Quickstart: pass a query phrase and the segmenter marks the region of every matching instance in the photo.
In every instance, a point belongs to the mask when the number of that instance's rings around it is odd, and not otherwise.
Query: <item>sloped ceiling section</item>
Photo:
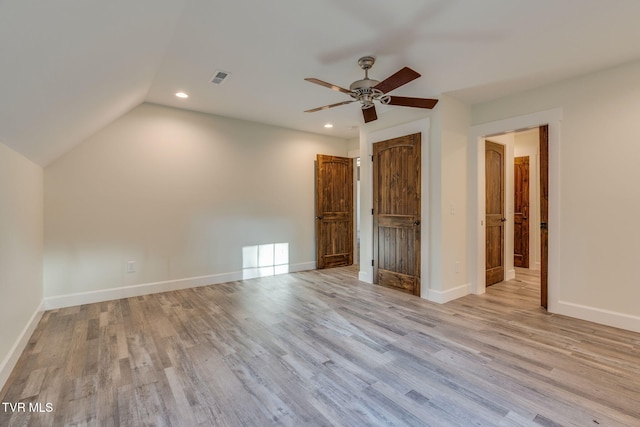
[[[392,95],[434,98],[446,93],[470,105],[640,59],[640,0],[398,0],[273,0],[109,0],[0,0],[0,140],[43,166],[142,101],[345,138],[356,138],[363,119],[356,103],[309,114],[305,110],[350,99],[344,94],[303,81],[305,77],[313,77],[345,87],[364,76],[356,61],[365,54],[377,57],[369,76],[380,81],[406,65],[423,76],[395,90]],[[232,73],[222,85],[211,85],[210,80],[217,68]],[[376,106],[381,121],[405,107]],[[189,99],[178,99],[173,95],[180,90],[189,92]],[[327,121],[335,126],[329,130],[322,128]]]
[[[175,0],[59,0],[53,1],[31,0],[6,0],[0,3],[0,141],[41,165],[45,165],[114,119],[144,101],[153,78],[164,56],[166,47],[173,34],[176,22],[180,17],[184,2]]]

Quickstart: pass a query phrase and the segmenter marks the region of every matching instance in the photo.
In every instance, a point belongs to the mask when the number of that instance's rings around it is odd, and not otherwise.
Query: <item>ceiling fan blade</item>
[[[351,95],[352,93],[351,91],[342,87],[314,78],[305,78],[306,81],[313,83],[341,92]]]
[[[328,109],[331,108],[347,104],[354,102],[356,100],[348,100],[350,101],[345,101],[338,103],[328,105],[308,110],[304,111],[305,112],[315,112]]]
[[[405,67],[400,70],[375,86],[375,88],[383,92],[383,93],[387,93],[417,78],[421,76],[420,74],[413,70],[407,67]]]
[[[406,97],[394,96],[390,96],[389,99],[388,105],[392,105],[412,107],[431,109],[438,103],[437,99],[418,98]]]
[[[365,109],[364,107],[362,110],[364,119],[365,123],[366,123],[377,120],[377,114],[374,106]]]

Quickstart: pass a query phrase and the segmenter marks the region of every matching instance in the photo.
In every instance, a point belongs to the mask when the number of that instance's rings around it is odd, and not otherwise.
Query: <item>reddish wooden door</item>
[[[541,306],[547,309],[548,303],[548,211],[548,205],[549,183],[548,171],[549,167],[549,152],[548,125],[544,125],[539,127],[540,163],[540,219],[541,253]]]
[[[514,160],[514,266],[518,267],[529,268],[529,171],[529,156],[517,157]]]
[[[506,220],[504,214],[504,146],[490,141],[485,141],[485,147],[486,223],[486,284],[487,286],[500,282],[504,280],[504,224]]]
[[[417,295],[420,294],[421,173],[421,134],[413,134],[373,144],[373,171],[374,279],[374,283]]]
[[[333,267],[353,265],[353,159],[326,155],[317,155],[316,171],[316,265],[318,269]]]

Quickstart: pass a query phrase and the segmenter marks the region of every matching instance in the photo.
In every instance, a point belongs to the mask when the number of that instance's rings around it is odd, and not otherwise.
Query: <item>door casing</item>
[[[559,177],[559,165],[561,125],[563,114],[562,108],[556,108],[535,113],[509,118],[472,126],[469,133],[469,156],[471,168],[469,174],[470,218],[469,227],[471,239],[477,243],[469,245],[468,255],[470,264],[470,292],[477,294],[482,294],[486,292],[485,276],[485,230],[484,223],[485,207],[484,195],[485,177],[484,142],[485,138],[492,136],[520,130],[524,130],[548,124],[549,162],[549,213],[548,230],[549,234],[548,247],[548,267],[547,271],[548,287],[547,301],[549,312],[558,312],[558,269],[559,263],[556,238],[558,232],[556,228],[560,214],[559,210],[560,200],[557,184]]]
[[[429,200],[430,168],[430,136],[431,122],[429,117],[422,117],[412,121],[402,121],[398,124],[382,129],[377,129],[373,126],[365,126],[360,133],[361,175],[361,232],[360,239],[361,255],[360,270],[358,276],[359,280],[368,283],[373,283],[373,267],[371,263],[373,259],[373,216],[370,211],[372,207],[372,148],[374,143],[410,134],[420,133],[422,142],[421,155],[421,168],[423,172],[421,178],[421,199],[423,203]],[[430,209],[422,208],[421,213],[421,223],[426,226],[421,227],[421,242],[423,242],[421,253],[421,297],[439,302],[439,294],[433,294],[429,288],[429,284],[432,279],[429,267],[431,260],[439,256],[439,247],[431,247],[423,243],[429,241],[430,228],[426,225],[430,224]]]

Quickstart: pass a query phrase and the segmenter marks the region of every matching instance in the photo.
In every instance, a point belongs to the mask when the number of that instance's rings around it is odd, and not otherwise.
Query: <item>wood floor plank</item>
[[[546,313],[539,306],[539,286],[536,272],[517,268],[516,279],[492,286],[484,296],[470,295],[440,306],[401,292],[359,282],[353,267],[281,275],[52,310],[45,313],[0,395],[2,402],[52,406],[52,411],[0,411],[0,425],[195,426],[358,426],[363,425],[434,426],[640,426],[640,334]]]

